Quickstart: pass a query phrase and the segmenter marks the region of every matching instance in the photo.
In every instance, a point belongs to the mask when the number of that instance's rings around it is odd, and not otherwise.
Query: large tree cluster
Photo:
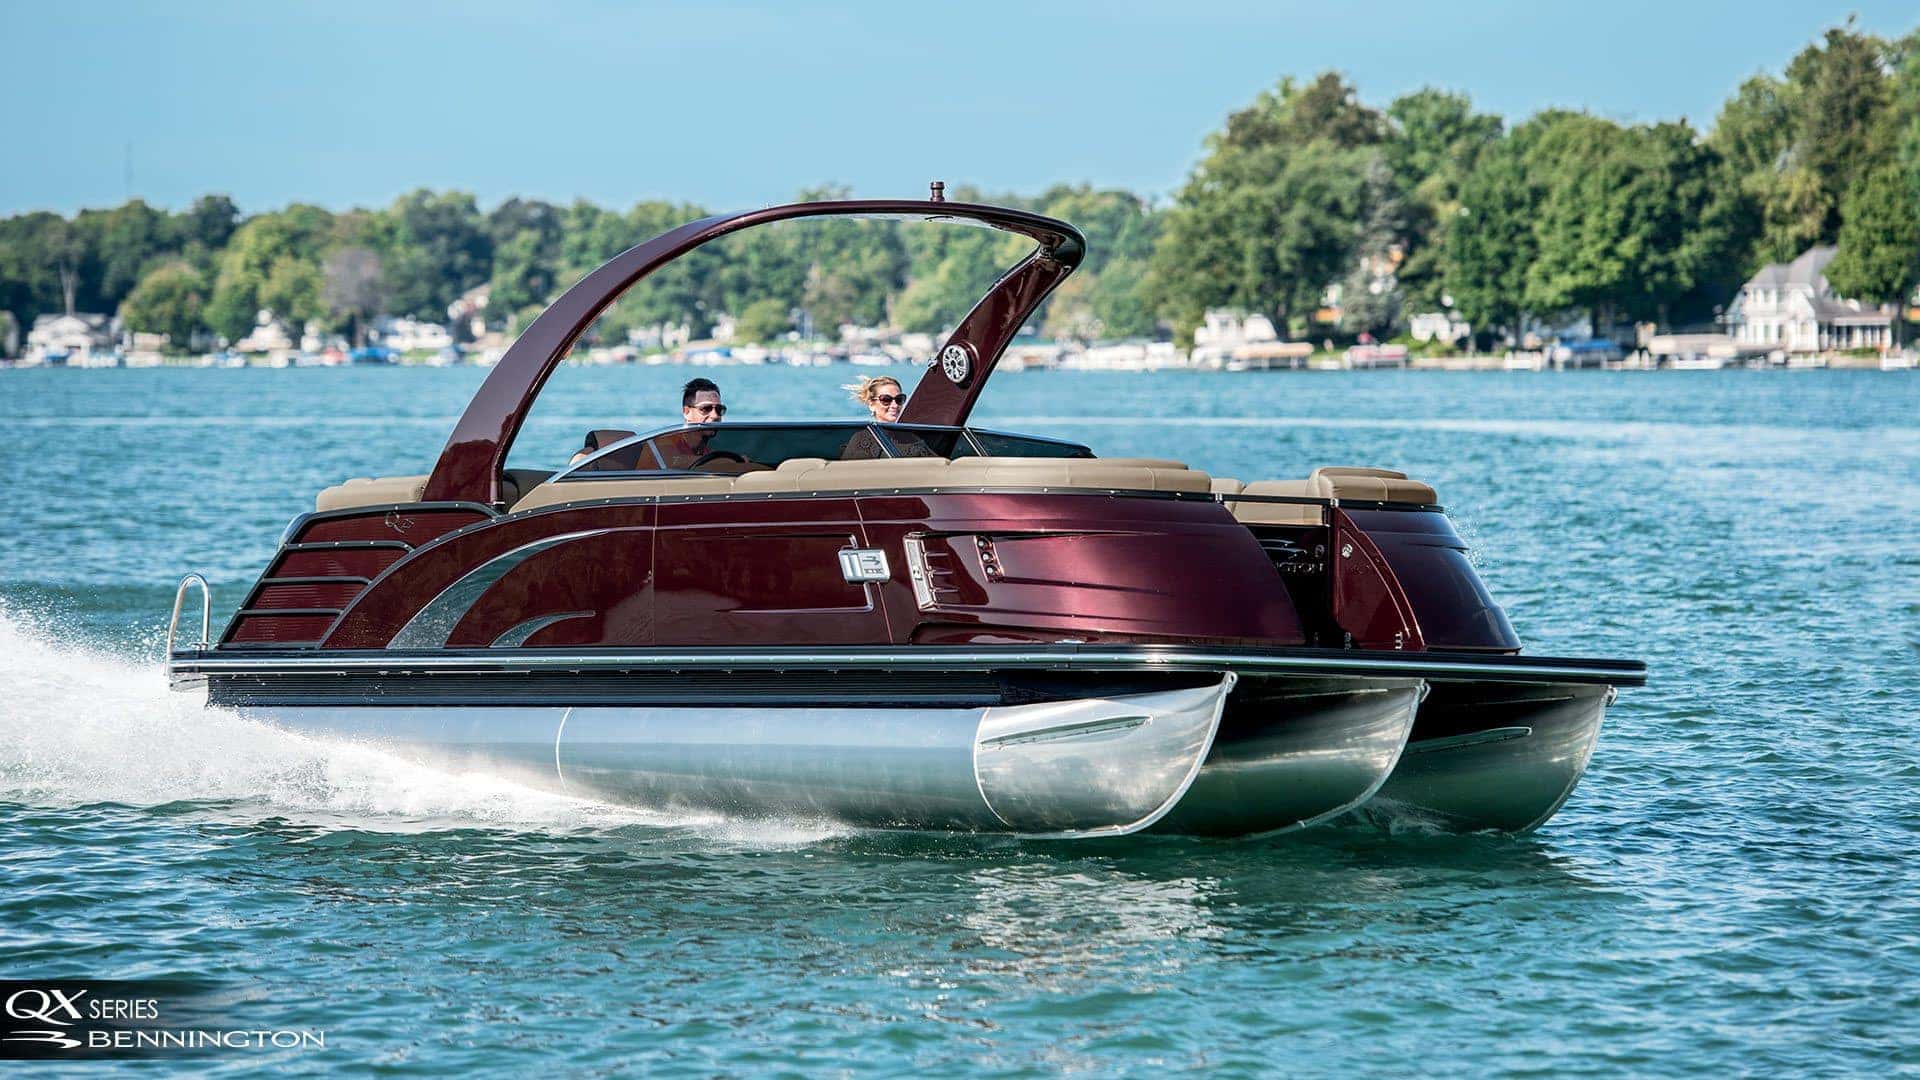
[[[66,310],[118,312],[131,330],[164,333],[180,348],[204,331],[231,341],[246,335],[262,310],[297,325],[313,322],[359,341],[375,317],[386,315],[445,320],[451,303],[476,285],[489,284],[489,320],[511,331],[522,326],[560,291],[623,249],[710,212],[699,206],[648,200],[621,212],[580,200],[568,206],[517,197],[485,211],[466,193],[418,190],[384,208],[336,213],[304,203],[242,219],[225,196],[206,197],[182,213],[168,214],[137,200],[109,211],[84,211],[71,220],[43,212],[0,220],[0,306],[29,324],[38,314]],[[693,252],[646,279],[603,316],[594,333],[602,340],[623,340],[629,328],[683,323],[702,333],[724,314],[735,315],[741,337],[770,340],[798,327],[831,338],[843,323],[935,331],[951,326],[1022,251],[1022,241],[986,230],[879,220],[815,219],[745,231]],[[1156,218],[1143,200],[1129,193],[1063,185],[1033,199],[958,189],[953,196],[1022,206],[1077,221],[1098,238],[1082,275],[1042,313],[1053,330],[1087,337],[1151,333],[1157,323],[1154,302],[1142,289]],[[847,198],[846,188],[824,187],[799,192],[800,200]]]
[[[1818,244],[1839,245],[1827,274],[1837,292],[1872,302],[1902,301],[1920,282],[1920,32],[1889,42],[1848,27],[1833,28],[1789,63],[1782,77],[1758,75],[1742,85],[1704,136],[1685,121],[1625,125],[1580,111],[1546,110],[1510,128],[1457,95],[1427,88],[1374,110],[1334,73],[1300,85],[1288,79],[1229,117],[1166,214],[1152,262],[1155,297],[1176,328],[1192,327],[1206,308],[1225,307],[1264,313],[1296,333],[1336,285],[1344,331],[1396,331],[1404,313],[1448,301],[1482,330],[1517,334],[1528,319],[1585,311],[1602,327],[1630,320],[1669,326],[1708,323],[1752,271]]]
[[[1075,221],[1090,238],[1087,262],[1038,314],[1044,335],[1085,340],[1190,331],[1210,307],[1266,313],[1287,333],[1392,336],[1412,313],[1450,304],[1485,333],[1517,333],[1527,320],[1585,311],[1599,324],[1705,325],[1753,270],[1821,243],[1839,245],[1827,274],[1838,292],[1876,303],[1903,300],[1920,282],[1920,32],[1889,42],[1848,26],[1832,28],[1783,68],[1743,82],[1704,134],[1683,121],[1625,124],[1579,111],[1547,110],[1511,126],[1448,90],[1424,89],[1372,107],[1337,73],[1281,82],[1226,118],[1185,183],[1163,207],[1129,191],[1061,185],[1030,198],[957,187],[952,197],[1018,206]],[[232,340],[246,334],[262,309],[295,323],[315,322],[356,339],[382,314],[444,320],[449,304],[476,285],[490,284],[489,320],[514,330],[570,283],[622,249],[708,212],[699,206],[647,200],[625,210],[515,198],[485,211],[466,193],[417,190],[382,208],[337,212],[304,203],[244,218],[224,195],[169,213],[136,200],[114,209],[0,218],[0,307],[28,325],[37,314],[64,310],[119,312],[130,329],[166,333],[180,346],[202,330]],[[643,282],[604,316],[595,333],[611,341],[640,326],[686,323],[700,334],[727,313],[743,338],[771,339],[798,329],[829,337],[844,323],[936,332],[956,324],[990,281],[1022,254],[1024,241],[991,231],[886,221],[812,220],[747,231],[696,251]],[[803,190],[800,199],[846,198],[845,188]]]

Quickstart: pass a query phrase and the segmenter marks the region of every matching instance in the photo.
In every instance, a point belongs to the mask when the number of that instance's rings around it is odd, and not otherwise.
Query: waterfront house
[[[464,327],[469,338],[477,341],[486,335],[485,313],[490,299],[490,283],[483,283],[461,294],[447,309],[450,324],[457,329]]]
[[[26,339],[26,352],[22,362],[29,364],[63,364],[75,366],[89,366],[112,354],[115,334],[112,321],[107,315],[91,313],[43,314],[36,317]]]
[[[1457,314],[1449,310],[1416,313],[1409,319],[1409,332],[1417,341],[1428,342],[1436,340],[1455,342],[1463,340],[1471,333],[1471,326]]]
[[[375,321],[373,338],[376,343],[400,353],[428,351],[435,352],[450,347],[454,339],[446,327],[409,317],[389,318],[384,317]]]
[[[1239,352],[1250,346],[1261,346],[1277,343],[1279,336],[1272,322],[1267,316],[1258,314],[1248,315],[1225,309],[1213,309],[1205,312],[1203,324],[1193,332],[1194,347],[1189,361],[1193,366],[1217,369],[1222,367]]]
[[[249,333],[233,344],[233,351],[240,353],[256,353],[283,354],[292,352],[296,343],[288,326],[269,310],[263,309],[257,312],[255,325]]]
[[[1831,246],[1815,246],[1788,263],[1770,264],[1746,282],[1726,313],[1730,336],[1741,345],[1762,347],[1790,354],[1862,348],[1888,348],[1892,343],[1894,311],[1891,305],[1874,306],[1835,295],[1824,273],[1837,249]]]

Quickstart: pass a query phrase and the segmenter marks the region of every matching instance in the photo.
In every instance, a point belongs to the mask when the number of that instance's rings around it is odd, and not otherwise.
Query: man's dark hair
[[[696,377],[686,383],[683,389],[683,408],[691,407],[694,403],[697,394],[701,392],[712,392],[719,395],[719,388],[715,382],[703,377]]]

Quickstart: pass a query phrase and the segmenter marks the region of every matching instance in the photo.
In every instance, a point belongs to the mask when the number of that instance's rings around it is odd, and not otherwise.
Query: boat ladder
[[[186,595],[190,587],[198,587],[202,603],[202,624],[199,638],[193,647],[198,651],[205,651],[210,645],[210,619],[211,603],[210,588],[205,578],[197,573],[189,573],[182,578],[177,587],[166,639],[166,653],[169,660],[174,655],[178,625]]]

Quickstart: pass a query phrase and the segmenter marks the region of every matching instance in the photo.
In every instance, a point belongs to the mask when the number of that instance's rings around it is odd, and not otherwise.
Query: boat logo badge
[[[413,518],[401,515],[398,511],[389,511],[383,519],[385,527],[399,534],[404,534],[411,530],[415,522]]]
[[[956,343],[947,346],[941,353],[940,361],[943,372],[949,380],[957,385],[964,382],[970,371],[970,354],[964,345]]]
[[[890,568],[885,551],[881,549],[846,548],[839,551],[839,558],[845,581],[855,583],[876,582],[890,580]]]

